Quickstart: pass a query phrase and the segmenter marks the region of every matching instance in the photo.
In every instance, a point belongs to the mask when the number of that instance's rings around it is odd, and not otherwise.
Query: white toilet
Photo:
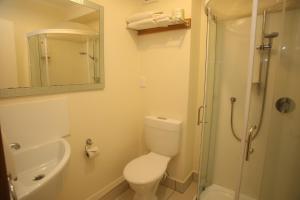
[[[139,157],[133,160],[127,164],[123,172],[125,179],[129,182],[130,186],[135,192],[134,200],[157,200],[156,191],[163,176],[167,168],[167,166],[172,157],[178,154],[179,148],[180,137],[181,129],[181,122],[176,120],[169,119],[150,116],[146,116],[144,124],[145,141],[150,153]]]

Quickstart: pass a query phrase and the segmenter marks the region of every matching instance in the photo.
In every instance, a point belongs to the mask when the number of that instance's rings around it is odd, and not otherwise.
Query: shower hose
[[[271,50],[268,50],[267,55],[266,71],[264,88],[263,91],[263,96],[261,110],[259,118],[259,122],[255,132],[253,134],[251,138],[253,140],[257,137],[261,129],[263,119],[265,110],[266,97],[267,91],[267,85],[269,77],[269,66],[270,60]],[[237,100],[236,97],[231,97],[230,100],[231,104],[230,121],[231,131],[234,137],[237,141],[241,142],[241,137],[238,136],[235,130],[233,125],[234,117],[234,105]],[[261,61],[261,68],[263,64]]]

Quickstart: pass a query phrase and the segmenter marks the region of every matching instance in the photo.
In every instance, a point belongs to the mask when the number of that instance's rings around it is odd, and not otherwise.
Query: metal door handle
[[[200,106],[198,109],[197,126],[198,125],[200,125],[202,123],[208,123],[204,121],[203,120],[203,116],[204,110],[206,106]]]
[[[246,155],[245,160],[248,161],[249,161],[250,155],[251,154],[255,151],[254,150],[251,146],[253,137],[252,139],[252,135],[255,131],[257,127],[256,126],[252,126],[249,131],[248,138],[247,136],[247,140],[246,143],[247,141],[246,148]]]

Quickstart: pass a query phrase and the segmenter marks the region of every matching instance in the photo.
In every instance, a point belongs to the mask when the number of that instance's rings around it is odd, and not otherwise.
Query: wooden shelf
[[[153,33],[163,32],[182,29],[187,29],[191,28],[191,18],[187,18],[189,19],[185,19],[183,23],[180,24],[170,25],[167,27],[161,27],[146,29],[142,30],[138,30],[138,35],[152,34]]]

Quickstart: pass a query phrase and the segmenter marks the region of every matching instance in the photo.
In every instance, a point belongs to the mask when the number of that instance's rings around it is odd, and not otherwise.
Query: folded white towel
[[[166,17],[164,18],[162,18],[157,20],[156,19],[157,27],[167,27],[172,24],[172,21],[170,17]]]
[[[11,149],[10,150],[9,145],[6,137],[3,133],[2,135],[3,143],[5,158],[7,171],[8,175],[10,174],[14,180],[17,177],[13,155]]]
[[[172,18],[167,14],[162,14],[164,13],[160,14],[157,14],[153,15],[153,17],[156,21],[157,20],[168,18]]]
[[[127,22],[128,24],[134,22],[135,22],[149,18],[153,18],[154,16],[158,14],[162,14],[163,13],[159,11],[157,12],[153,11],[149,11],[147,12],[143,12],[135,14],[127,18]]]
[[[148,19],[140,20],[136,22],[129,23],[127,27],[131,29],[137,30],[141,30],[146,29],[157,27],[157,24],[154,19],[150,18],[152,19]]]

